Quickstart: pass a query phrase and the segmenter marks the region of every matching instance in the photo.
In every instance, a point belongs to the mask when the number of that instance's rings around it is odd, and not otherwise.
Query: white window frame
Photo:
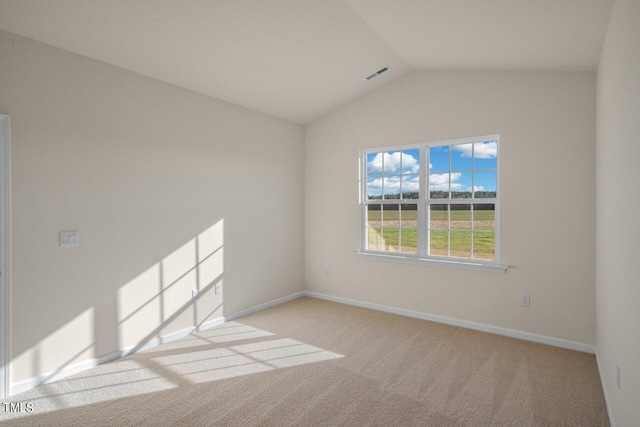
[[[376,148],[361,150],[360,155],[360,204],[361,214],[360,237],[360,251],[356,252],[356,256],[360,258],[422,264],[500,272],[506,272],[508,267],[500,264],[500,181],[501,177],[500,168],[500,134],[482,136],[408,145]],[[428,170],[429,160],[429,148],[434,147],[479,143],[497,140],[497,168],[496,198],[490,198],[430,199],[428,194],[429,176]],[[479,204],[495,204],[494,253],[494,260],[488,260],[439,256],[428,254],[429,235],[428,231],[430,204],[464,204],[468,205]],[[391,152],[399,152],[420,149],[419,188],[419,199],[404,199],[368,200],[367,189],[367,156],[372,153]],[[367,208],[369,204],[383,204],[402,205],[417,204],[417,223],[418,243],[417,254],[411,254],[396,252],[371,250],[367,249]],[[474,171],[474,165],[472,164],[471,174],[473,187]],[[449,172],[451,172],[451,149],[450,158]],[[473,242],[470,249],[473,250]]]

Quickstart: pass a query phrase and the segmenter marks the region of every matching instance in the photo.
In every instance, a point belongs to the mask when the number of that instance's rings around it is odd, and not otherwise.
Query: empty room
[[[638,268],[640,151],[640,0],[0,0],[0,426],[640,426],[640,274]]]

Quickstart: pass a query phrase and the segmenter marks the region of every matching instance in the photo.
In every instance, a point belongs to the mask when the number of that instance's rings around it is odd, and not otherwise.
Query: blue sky
[[[495,191],[497,183],[497,141],[489,141],[480,143],[449,146],[429,147],[429,176],[431,191],[438,190],[448,190],[450,181],[451,191],[471,191],[472,181],[476,191]],[[369,153],[367,157],[367,195],[393,194],[418,190],[420,150],[415,148],[410,150]],[[451,156],[451,165],[449,165],[449,156]]]

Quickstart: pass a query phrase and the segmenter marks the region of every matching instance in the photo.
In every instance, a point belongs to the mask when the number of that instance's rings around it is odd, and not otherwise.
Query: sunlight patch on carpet
[[[224,379],[282,368],[290,367],[340,358],[344,356],[289,338],[264,341],[234,346],[197,351],[184,354],[155,357],[154,362],[170,370],[190,382],[199,383]]]

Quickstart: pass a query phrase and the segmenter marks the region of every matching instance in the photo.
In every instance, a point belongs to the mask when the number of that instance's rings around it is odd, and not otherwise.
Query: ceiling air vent
[[[391,69],[389,66],[385,66],[377,71],[365,77],[365,80],[370,81],[382,74],[390,70]]]

